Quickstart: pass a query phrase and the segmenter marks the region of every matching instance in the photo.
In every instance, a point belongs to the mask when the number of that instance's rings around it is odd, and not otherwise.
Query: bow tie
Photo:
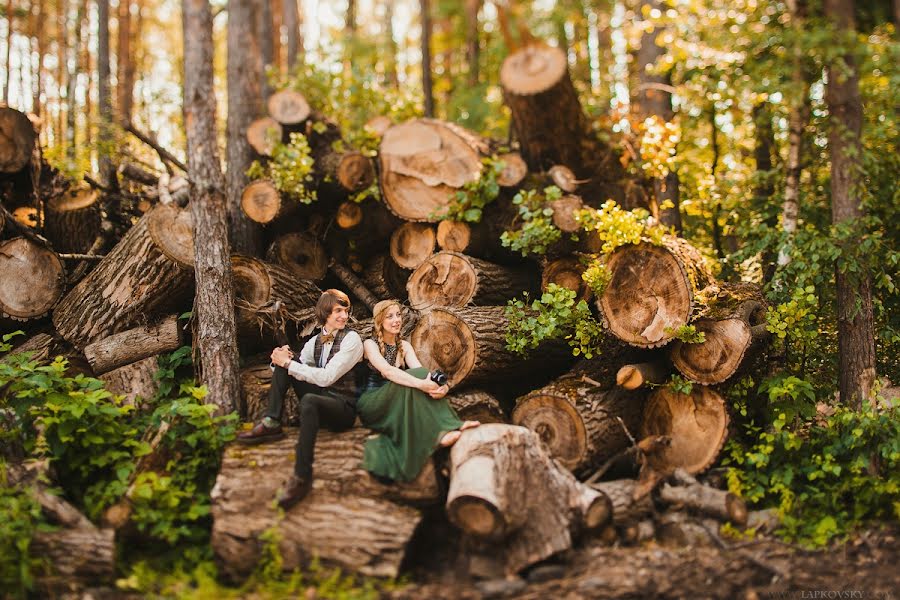
[[[323,344],[333,342],[335,338],[335,334],[333,333],[323,333],[320,335],[321,341]]]

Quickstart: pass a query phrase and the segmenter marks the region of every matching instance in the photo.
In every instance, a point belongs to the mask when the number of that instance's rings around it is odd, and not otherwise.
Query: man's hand
[[[293,353],[287,345],[285,345],[274,349],[271,354],[271,361],[274,365],[287,368],[293,357]]]
[[[441,386],[434,390],[427,392],[431,398],[436,400],[444,397],[449,391],[449,388],[446,384]]]

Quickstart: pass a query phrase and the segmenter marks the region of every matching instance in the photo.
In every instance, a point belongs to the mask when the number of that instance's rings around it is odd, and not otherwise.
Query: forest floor
[[[611,547],[592,541],[572,551],[563,561],[535,568],[524,578],[492,580],[463,584],[451,571],[423,576],[418,582],[393,591],[389,597],[396,600],[421,600],[437,598],[479,599],[502,597],[533,600],[558,599],[738,599],[743,600],[841,598],[900,600],[900,529],[895,528],[863,531],[846,543],[822,550],[812,551],[786,544],[770,537],[726,543],[726,547],[666,547],[653,543],[632,547]]]

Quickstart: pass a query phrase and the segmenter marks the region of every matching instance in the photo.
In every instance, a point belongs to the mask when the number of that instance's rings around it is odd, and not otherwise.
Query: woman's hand
[[[442,387],[430,379],[430,377],[426,377],[425,379],[421,379],[418,388],[422,391],[430,395]]]
[[[440,386],[435,390],[427,392],[431,398],[436,400],[444,397],[449,391],[449,386],[445,384]]]

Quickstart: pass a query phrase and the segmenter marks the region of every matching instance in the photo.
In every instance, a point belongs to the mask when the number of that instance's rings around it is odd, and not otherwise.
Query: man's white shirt
[[[328,357],[334,342],[328,342],[323,344],[319,367],[315,361],[315,342],[318,335],[309,339],[300,351],[299,361],[293,359],[288,366],[288,374],[299,380],[308,382],[321,387],[329,387],[344,375],[362,359],[364,351],[360,335],[350,329],[341,341],[340,349],[329,362]]]

